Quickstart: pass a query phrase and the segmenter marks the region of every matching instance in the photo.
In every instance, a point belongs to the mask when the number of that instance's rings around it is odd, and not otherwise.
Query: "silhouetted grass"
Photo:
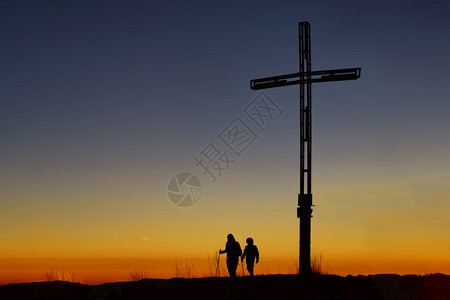
[[[316,254],[311,257],[311,272],[317,274],[325,274],[323,271],[322,267],[323,257],[323,253],[321,252],[320,254]]]
[[[321,274],[323,275],[328,273],[324,271],[322,267],[323,263],[323,254],[322,252],[319,254],[313,254],[311,257],[311,273],[316,274]],[[289,274],[298,274],[299,272],[299,265],[298,260],[294,260],[296,261],[293,261],[293,265],[292,269],[290,266],[289,270]]]
[[[177,261],[179,260],[175,261],[173,267],[172,266],[173,272],[173,274],[175,278],[195,278],[194,264],[193,260]]]
[[[208,264],[209,272],[208,277],[220,277],[227,276],[227,273],[224,266],[225,266],[225,261],[223,257],[221,259],[218,252],[217,252],[212,256],[211,257],[208,253]],[[222,262],[219,261],[222,260]]]
[[[85,280],[80,280],[77,275],[73,272],[68,272],[63,269],[51,269],[43,274],[43,277],[45,281],[63,281],[75,283],[81,283],[86,284]]]
[[[128,278],[132,281],[138,281],[143,279],[147,279],[151,277],[149,275],[147,271],[148,270],[142,269],[136,269],[138,270],[131,271],[128,276]]]

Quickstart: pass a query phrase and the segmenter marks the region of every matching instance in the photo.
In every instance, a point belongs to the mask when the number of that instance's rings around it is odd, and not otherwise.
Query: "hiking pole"
[[[215,277],[218,277],[218,272],[220,260],[220,252],[219,250],[218,257],[216,267],[216,272]]]
[[[244,276],[246,276],[243,265],[243,260],[241,260],[241,264],[243,275]]]

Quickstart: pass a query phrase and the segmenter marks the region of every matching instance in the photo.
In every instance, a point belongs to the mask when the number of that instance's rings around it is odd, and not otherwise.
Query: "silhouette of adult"
[[[239,259],[239,258],[242,254],[242,250],[240,244],[235,239],[234,237],[231,233],[227,235],[227,240],[225,250],[219,250],[219,254],[227,253],[227,257],[226,261],[229,274],[230,277],[236,277],[236,271]]]
[[[255,257],[256,259],[256,263],[260,262],[259,261],[259,252],[257,247],[254,243],[253,239],[250,237],[246,239],[247,244],[244,250],[243,254],[241,258],[242,262],[244,261],[244,258],[246,258],[246,262],[248,273],[249,271],[250,276],[253,276],[254,272],[253,270],[255,261]]]

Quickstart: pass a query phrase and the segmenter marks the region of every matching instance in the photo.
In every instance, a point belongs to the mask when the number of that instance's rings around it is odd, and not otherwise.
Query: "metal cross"
[[[311,179],[312,130],[311,125],[312,116],[311,111],[311,83],[320,82],[348,80],[357,80],[360,76],[361,68],[335,69],[331,70],[311,71],[311,49],[310,26],[310,22],[299,22],[299,72],[278,76],[255,79],[250,81],[250,85],[251,89],[255,90],[300,84],[300,191],[298,198],[297,217],[300,218],[300,228],[299,232],[300,236],[299,271],[300,274],[307,274],[311,273],[311,255],[310,251],[311,235],[312,202]]]

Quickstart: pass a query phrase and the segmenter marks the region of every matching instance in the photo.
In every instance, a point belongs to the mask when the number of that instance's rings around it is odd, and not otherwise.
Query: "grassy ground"
[[[314,275],[309,278],[300,277],[296,275],[271,275],[250,277],[226,278],[200,278],[188,279],[176,278],[167,280],[147,279],[137,281],[110,283],[94,286],[60,281],[35,283],[15,284],[0,286],[0,299],[48,299],[81,300],[85,299],[102,300],[125,299],[130,300],[139,299],[253,299],[383,299],[450,299],[450,276],[439,274],[420,276],[410,275],[406,276],[392,275],[358,276]]]

